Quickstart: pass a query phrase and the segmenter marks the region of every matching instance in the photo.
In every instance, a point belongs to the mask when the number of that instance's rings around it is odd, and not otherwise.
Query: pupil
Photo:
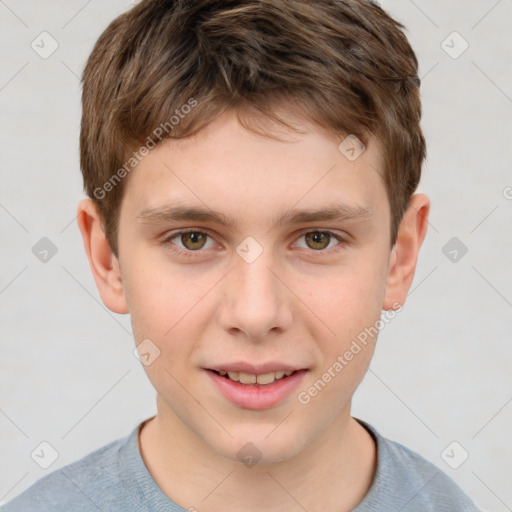
[[[201,244],[201,238],[204,238],[202,234],[196,232],[192,232],[190,233],[186,233],[184,236],[186,240],[187,237],[189,242],[190,241],[192,245],[197,244]],[[201,248],[202,244],[198,247],[193,247],[190,249],[194,249]]]
[[[316,232],[308,235],[312,240],[313,245],[321,244],[321,246],[319,247],[311,247],[314,249],[320,249],[325,247],[325,241],[330,235],[320,232]],[[322,238],[324,242],[323,246],[322,244]]]

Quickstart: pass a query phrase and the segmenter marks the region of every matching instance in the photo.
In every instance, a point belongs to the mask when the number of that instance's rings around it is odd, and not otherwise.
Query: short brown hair
[[[98,207],[106,236],[114,253],[118,257],[117,231],[125,177],[141,155],[134,150],[152,147],[165,138],[182,138],[196,133],[227,109],[235,109],[243,126],[254,129],[239,116],[244,111],[256,109],[273,119],[290,126],[276,114],[276,106],[288,101],[296,104],[308,119],[336,134],[354,134],[365,143],[369,135],[375,135],[383,151],[384,179],[391,210],[391,243],[395,243],[400,222],[420,179],[422,163],[426,152],[424,139],[420,126],[421,108],[416,57],[403,31],[404,27],[385,13],[375,2],[365,0],[144,0],[111,22],[96,43],[83,72],[82,116],[80,139],[80,159],[85,191]]]

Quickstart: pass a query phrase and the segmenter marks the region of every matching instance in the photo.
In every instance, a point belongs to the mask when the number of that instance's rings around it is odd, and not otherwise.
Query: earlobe
[[[383,308],[385,310],[399,309],[405,302],[407,294],[413,280],[420,248],[426,235],[430,202],[427,196],[423,194],[414,194],[411,198],[409,205],[400,225],[397,240],[391,254]]]
[[[77,222],[82,235],[84,246],[94,279],[103,302],[107,308],[116,313],[123,314],[128,313],[126,298],[121,276],[121,271],[118,260],[113,253],[103,231],[101,219],[95,205],[91,199],[85,199],[79,202],[77,210]]]

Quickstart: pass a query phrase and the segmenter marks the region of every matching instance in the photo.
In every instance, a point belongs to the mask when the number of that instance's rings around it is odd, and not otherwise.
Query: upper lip
[[[230,363],[225,363],[212,366],[206,369],[217,371],[223,371],[242,372],[250,374],[258,375],[282,371],[286,372],[307,369],[302,367],[278,362],[269,362],[256,365],[245,362],[234,362]]]

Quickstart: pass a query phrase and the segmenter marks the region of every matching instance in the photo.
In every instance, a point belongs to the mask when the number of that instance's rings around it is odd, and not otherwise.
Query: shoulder
[[[25,512],[29,510],[35,512],[58,512],[63,511],[84,512],[92,510],[122,510],[122,501],[126,499],[121,487],[122,479],[120,473],[119,452],[136,433],[135,429],[130,435],[112,442],[87,455],[81,459],[56,470],[37,481],[18,496],[1,507],[1,512]]]
[[[397,442],[384,438],[372,427],[366,423],[358,420],[373,436],[377,444],[378,462],[376,475],[372,486],[364,499],[354,512],[374,512],[396,509],[405,512],[451,512],[455,510],[462,512],[480,512],[473,502],[450,477],[433,464],[418,454]]]

